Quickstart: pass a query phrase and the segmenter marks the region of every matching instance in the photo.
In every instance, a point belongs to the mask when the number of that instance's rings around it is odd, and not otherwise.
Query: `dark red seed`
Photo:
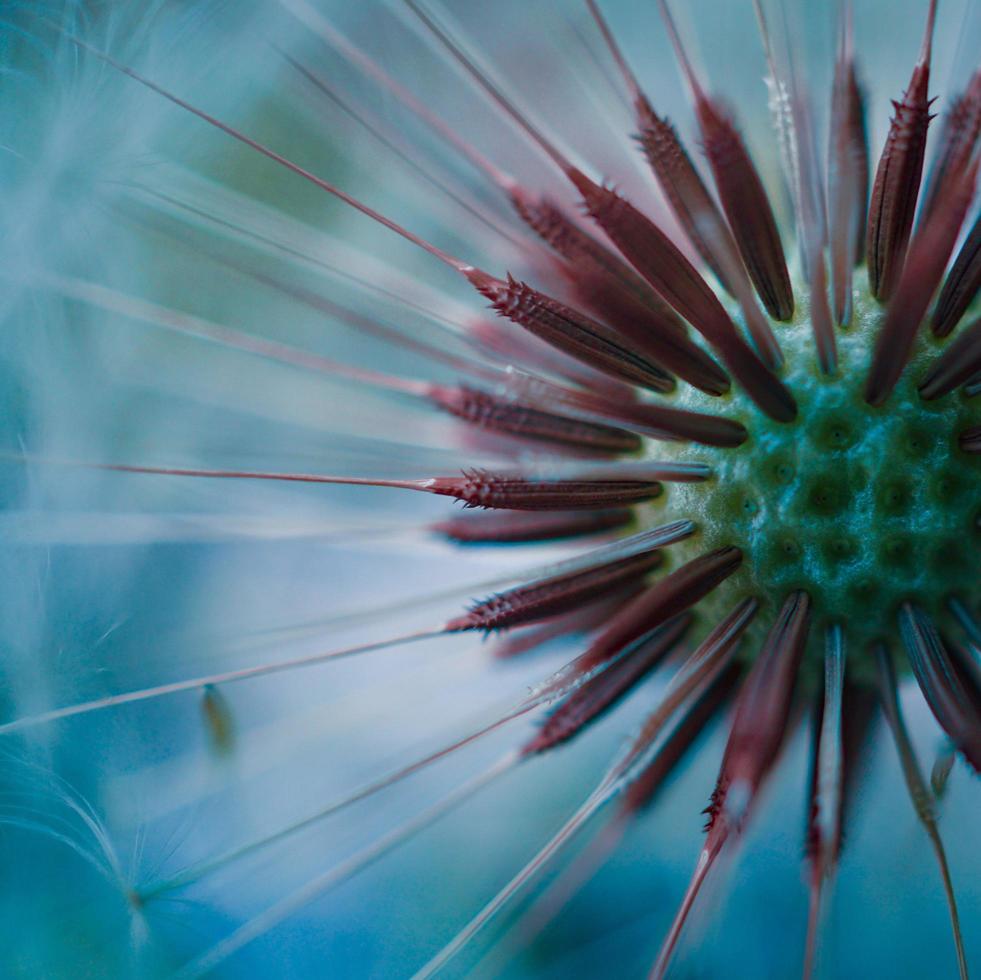
[[[696,98],[696,111],[701,131],[704,149],[712,169],[721,202],[744,263],[760,298],[772,318],[788,321],[794,313],[794,299],[790,279],[776,221],[762,182],[743,141],[732,120],[716,101],[702,95]]]
[[[605,454],[633,453],[639,450],[642,444],[639,436],[625,430],[543,411],[518,402],[501,399],[483,391],[464,386],[449,387],[435,386],[430,391],[430,398],[444,410],[473,425],[493,431],[521,437],[572,446]]]
[[[722,266],[716,259],[717,252],[724,250],[734,258],[737,254],[735,243],[727,226],[672,125],[657,114],[645,97],[634,103],[639,127],[638,140],[663,192],[686,235],[727,292],[733,294],[733,288]]]
[[[472,269],[466,276],[478,291],[488,299],[498,314],[511,320],[558,349],[618,379],[656,391],[664,391],[666,375],[659,368],[627,346],[606,326],[511,277],[504,281]]]
[[[779,421],[791,421],[796,415],[796,404],[789,392],[739,336],[732,321],[715,294],[685,257],[654,223],[613,190],[597,184],[578,171],[572,171],[570,177],[582,195],[588,211],[625,256],[664,299],[699,331],[719,352],[724,362],[763,411]]]
[[[611,660],[630,644],[649,631],[690,608],[736,570],[742,560],[742,552],[735,548],[723,548],[692,560],[657,582],[621,611],[594,641],[580,659],[583,669],[590,669]]]
[[[932,400],[948,393],[971,379],[981,368],[981,318],[978,318],[960,334],[936,362],[920,386],[920,393],[926,400]]]
[[[526,194],[515,199],[515,205],[528,224],[569,261],[561,265],[561,270],[579,300],[589,306],[602,320],[644,347],[654,361],[700,389],[716,395],[725,393],[729,388],[728,376],[705,352],[686,337],[683,325],[674,313],[632,269],[564,215],[559,208],[545,198],[532,200]]]
[[[959,652],[954,647],[948,648],[937,633],[929,617],[910,603],[905,603],[900,614],[900,625],[905,647],[921,690],[937,720],[976,772],[981,772],[981,685],[975,672],[962,661]]]
[[[931,42],[937,1],[931,0],[930,9],[922,52],[901,101],[893,103],[895,111],[877,169],[870,203],[866,248],[871,293],[884,302],[891,297],[901,275],[906,256],[922,174],[928,126],[931,118],[929,92]]]
[[[513,207],[525,223],[560,255],[576,267],[582,266],[602,272],[642,309],[655,318],[652,325],[658,330],[684,332],[684,326],[674,313],[640,276],[608,248],[578,225],[550,197],[533,195],[515,185],[509,192]]]
[[[634,518],[631,510],[624,508],[606,511],[558,513],[509,512],[467,513],[432,525],[433,530],[458,543],[465,544],[505,544],[557,540],[597,534],[626,527]]]
[[[522,748],[523,754],[529,755],[549,750],[571,739],[612,707],[624,696],[677,645],[690,623],[690,617],[681,617],[675,622],[668,624],[608,669],[589,679],[573,692],[548,716],[539,730]]]
[[[799,665],[806,645],[810,620],[810,600],[804,592],[796,592],[786,600],[738,696],[730,733],[716,786],[708,812],[709,847],[740,825],[752,796],[756,792],[777,756],[787,728]],[[745,788],[748,794],[730,809],[728,794],[735,783]]]
[[[683,928],[702,888],[731,834],[739,833],[757,792],[773,764],[783,743],[790,713],[797,672],[807,639],[809,623],[809,600],[805,593],[799,592],[788,597],[759,655],[738,694],[730,733],[712,800],[706,811],[709,815],[708,834],[687,890],[649,977],[661,980],[666,975]]]
[[[842,25],[841,43],[836,63],[832,94],[828,168],[828,207],[834,315],[838,324],[848,324],[851,319],[852,285],[853,267],[861,261],[864,253],[868,199],[869,153],[863,94],[857,78],[852,50],[850,22]]]
[[[914,340],[926,313],[931,299],[941,279],[974,193],[978,169],[977,162],[966,173],[959,175],[945,186],[940,203],[925,224],[918,230],[911,247],[902,278],[888,307],[885,319],[877,337],[865,391],[865,398],[870,404],[879,405],[886,399],[901,375],[911,353]]]
[[[658,791],[701,733],[729,698],[742,672],[741,665],[733,663],[724,669],[720,675],[694,703],[674,727],[650,763],[629,785],[624,796],[624,809],[633,812],[643,809],[652,803]]]
[[[599,566],[544,579],[529,585],[522,585],[477,602],[464,614],[449,621],[445,627],[447,632],[478,630],[489,632],[539,621],[568,611],[584,604],[602,599],[608,589],[620,587],[633,580],[642,577],[659,565],[663,559],[656,552],[648,551]]]
[[[640,582],[633,582],[620,589],[609,591],[604,599],[551,619],[541,624],[518,630],[500,638],[493,648],[493,655],[498,658],[507,659],[535,650],[556,638],[576,633],[589,633],[604,623],[626,603],[633,599],[644,588]]]
[[[976,220],[948,275],[935,308],[932,321],[932,332],[939,337],[948,336],[974,301],[981,288],[981,215]]]
[[[613,507],[620,507],[652,499],[661,493],[661,483],[653,480],[581,479],[541,480],[488,472],[483,470],[472,470],[459,477],[438,477],[425,481],[422,488],[438,494],[455,497],[469,508],[501,509],[538,511],[547,510],[604,510]]]
[[[666,407],[649,403],[637,403],[625,404],[587,393],[577,393],[570,403],[572,407],[597,416],[619,422],[632,429],[658,439],[677,440],[687,440],[706,445],[734,447],[742,444],[749,437],[746,428],[739,422],[719,416]]]
[[[954,100],[945,116],[934,161],[929,171],[919,221],[925,221],[937,205],[946,184],[962,172],[968,166],[981,134],[981,68],[973,74],[965,92]]]

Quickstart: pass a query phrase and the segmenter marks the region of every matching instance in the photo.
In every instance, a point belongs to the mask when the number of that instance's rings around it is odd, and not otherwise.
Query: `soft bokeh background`
[[[0,709],[4,720],[108,694],[382,637],[438,623],[492,579],[567,553],[560,548],[487,553],[449,548],[425,532],[425,524],[450,512],[448,503],[396,491],[122,476],[11,458],[23,452],[51,457],[398,476],[457,469],[470,451],[451,424],[411,403],[168,333],[142,319],[79,302],[44,274],[93,281],[130,296],[356,364],[426,378],[450,375],[302,303],[295,290],[309,289],[452,345],[434,326],[340,277],[335,269],[468,317],[480,311],[474,296],[426,256],[59,39],[48,18],[71,29],[464,257],[500,269],[510,250],[297,76],[282,52],[320,70],[339,94],[368,109],[468,188],[481,184],[393,103],[271,3],[12,4],[5,7],[0,172],[4,194],[0,359],[0,520]],[[521,722],[382,795],[160,901],[135,910],[125,892],[282,826],[491,717],[571,655],[569,645],[499,664],[476,638],[454,637],[225,687],[219,693],[232,733],[217,744],[200,694],[182,694],[0,736],[0,975],[15,977],[161,976],[498,757],[523,733]],[[249,945],[216,971],[224,977],[396,977],[410,975],[512,876],[580,802],[659,690],[656,679],[579,742],[510,774],[414,841]],[[471,976],[644,976],[693,866],[723,737],[714,729],[610,861],[530,949],[503,933],[519,903],[454,968]],[[894,750],[878,722],[851,818],[821,959],[825,977],[953,975],[949,923],[933,855],[908,803]],[[665,216],[629,140],[630,122],[583,6],[559,0],[452,0],[446,6],[519,97],[591,165]],[[806,912],[801,860],[808,745],[792,741],[738,858],[682,952],[678,977],[786,978],[799,970]],[[568,197],[540,157],[386,3],[321,0],[316,6],[499,162]],[[777,197],[780,176],[766,109],[763,57],[750,2],[694,0],[680,19],[714,85],[736,105],[759,164]],[[917,48],[925,3],[859,0],[856,44],[872,97],[872,144],[877,149]],[[970,960],[981,969],[981,850],[977,845],[978,785],[958,763],[941,807]],[[608,0],[602,6],[656,104],[692,138],[685,98],[655,6]],[[979,39],[978,6],[951,0],[942,4],[933,91],[943,99],[964,83]],[[787,30],[817,92],[828,91],[834,4],[787,2]],[[922,759],[929,766],[943,741],[920,697],[910,690],[904,701]],[[228,224],[259,230],[265,241],[244,241]],[[192,215],[184,205],[200,206],[225,224]]]

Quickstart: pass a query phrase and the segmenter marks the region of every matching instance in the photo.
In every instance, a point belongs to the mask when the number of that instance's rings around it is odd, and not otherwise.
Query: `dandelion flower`
[[[978,171],[981,164],[981,22],[970,4],[679,3],[499,3],[297,0],[248,5],[10,3],[1,14],[6,115],[0,137],[3,188],[4,593],[3,806],[7,872],[5,975],[561,976],[967,975],[978,958],[979,860],[971,822],[981,761],[981,333]]]

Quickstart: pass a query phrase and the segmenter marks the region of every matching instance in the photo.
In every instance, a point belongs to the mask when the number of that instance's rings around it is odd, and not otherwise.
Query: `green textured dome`
[[[861,653],[871,639],[895,637],[897,608],[907,598],[944,619],[944,599],[952,593],[979,600],[978,542],[981,532],[977,488],[981,472],[981,456],[960,450],[958,433],[981,420],[981,405],[959,393],[934,401],[924,400],[916,389],[938,344],[924,331],[911,363],[884,406],[870,406],[862,394],[873,344],[883,318],[883,308],[864,291],[865,275],[859,272],[852,327],[838,331],[839,370],[832,376],[822,373],[816,357],[805,288],[792,323],[774,326],[786,360],[781,376],[799,404],[797,419],[786,424],[771,420],[739,392],[729,396],[730,415],[745,424],[750,438],[735,449],[660,443],[657,455],[709,462],[714,476],[708,483],[676,484],[654,505],[659,519],[676,513],[697,521],[698,533],[673,549],[677,562],[714,548],[734,544],[745,553],[741,568],[702,602],[700,609],[712,623],[748,593],[772,604],[796,588],[809,592],[817,621],[847,622],[852,665],[861,667]],[[676,398],[680,405],[703,410],[708,399],[687,387]]]

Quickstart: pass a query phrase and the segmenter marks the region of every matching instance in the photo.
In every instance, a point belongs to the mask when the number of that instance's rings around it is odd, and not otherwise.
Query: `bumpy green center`
[[[800,299],[793,323],[774,326],[787,361],[781,376],[800,406],[796,422],[782,425],[767,418],[739,393],[729,396],[726,414],[741,420],[750,432],[750,440],[735,450],[665,444],[652,445],[651,454],[710,463],[715,476],[706,484],[674,485],[656,506],[657,518],[686,516],[698,523],[697,535],[673,551],[676,563],[724,545],[737,545],[744,553],[743,567],[698,607],[707,622],[716,621],[748,593],[760,597],[771,612],[791,590],[805,589],[812,598],[815,621],[846,623],[851,661],[860,670],[868,666],[863,652],[871,639],[896,637],[896,609],[908,598],[944,619],[946,598],[954,593],[976,602],[981,598],[979,563],[981,458],[958,448],[958,433],[981,420],[981,406],[957,393],[929,403],[921,400],[916,388],[939,345],[924,337],[897,388],[883,407],[869,407],[862,394],[873,344],[882,320],[882,308],[862,291],[856,291],[853,327],[838,333],[839,370],[832,378],[819,371],[805,297]],[[718,412],[719,401],[685,389],[676,396],[678,406]],[[757,635],[773,616],[758,616]]]

